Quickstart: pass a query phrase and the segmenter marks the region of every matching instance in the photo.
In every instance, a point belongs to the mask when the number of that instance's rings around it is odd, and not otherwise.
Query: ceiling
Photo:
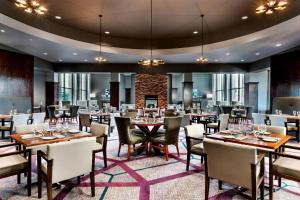
[[[285,11],[268,16],[255,14],[255,9],[264,0],[172,0],[153,0],[153,30],[154,44],[155,48],[162,49],[186,47],[194,46],[200,44],[200,34],[194,35],[193,31],[197,30],[201,33],[201,23],[200,14],[204,14],[205,28],[204,26],[205,38],[205,43],[213,43],[249,34],[272,26],[294,17],[300,14],[300,0],[289,0],[289,5]],[[49,10],[45,16],[39,17],[35,15],[29,15],[14,5],[14,0],[2,0],[0,3],[0,12],[10,17],[37,28],[59,35],[85,42],[94,43],[98,43],[99,19],[98,14],[103,14],[103,31],[111,31],[110,35],[105,36],[104,43],[109,46],[140,49],[149,48],[150,0],[60,0],[40,0]],[[242,20],[241,16],[248,16],[248,20]],[[55,19],[55,16],[62,16],[61,20]]]
[[[288,9],[270,16],[254,14],[256,6],[261,1],[245,0],[154,0],[154,31],[156,42],[156,48],[153,55],[163,59],[168,63],[195,63],[196,58],[200,56],[201,48],[199,44],[199,35],[192,35],[193,30],[201,30],[199,13],[205,13],[205,31],[207,32],[204,49],[210,63],[235,63],[252,62],[284,51],[300,45],[300,0],[289,0]],[[134,63],[138,60],[149,56],[148,44],[149,16],[149,0],[103,0],[99,1],[69,0],[60,1],[56,0],[43,0],[50,12],[45,16],[29,15],[16,8],[11,1],[6,1],[0,1],[0,29],[6,32],[0,32],[0,44],[7,46],[52,62],[94,62],[94,58],[98,53],[99,46],[97,45],[98,15],[101,10],[104,16],[104,30],[108,30],[112,33],[105,36],[104,54],[108,59],[108,63]],[[54,20],[55,15],[62,16],[62,20]],[[249,16],[247,20],[240,19],[245,15]],[[277,48],[275,44],[281,44]]]

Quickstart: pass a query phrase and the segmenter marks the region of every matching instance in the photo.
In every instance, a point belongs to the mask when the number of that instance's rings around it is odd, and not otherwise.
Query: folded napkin
[[[24,134],[20,136],[22,139],[29,139],[34,138],[37,136],[33,134]]]

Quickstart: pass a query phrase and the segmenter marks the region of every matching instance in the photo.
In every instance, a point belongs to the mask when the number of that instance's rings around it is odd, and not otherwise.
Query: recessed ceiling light
[[[103,32],[108,35],[109,34],[111,33],[108,31]]]
[[[248,16],[242,16],[241,19],[244,20],[248,19]]]
[[[77,53],[75,52],[73,52],[73,55],[77,55]]]
[[[84,58],[84,62],[87,62],[89,60],[85,59]]]
[[[61,59],[59,59],[59,62],[63,62],[63,60]]]
[[[226,53],[227,57],[228,56],[232,55],[230,53]]]
[[[220,60],[216,59],[215,58],[215,62],[218,62]]]
[[[60,16],[54,16],[56,17],[54,18],[59,20],[63,18]]]
[[[4,33],[6,31],[3,29],[1,29],[1,32]]]
[[[260,54],[260,52],[256,52],[255,55],[259,56]]]
[[[246,60],[242,59],[241,58],[241,62],[244,62]]]
[[[46,52],[44,52],[43,55],[48,55],[48,53]]]
[[[192,34],[196,34],[200,33],[196,30],[192,32],[194,33]]]
[[[279,47],[283,45],[280,43],[278,43],[274,46]]]
[[[28,39],[31,41],[34,39],[30,38]]]

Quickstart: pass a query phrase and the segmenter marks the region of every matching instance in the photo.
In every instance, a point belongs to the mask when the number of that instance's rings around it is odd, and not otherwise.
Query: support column
[[[193,86],[192,73],[184,73],[183,84],[183,104],[185,109],[189,107],[190,106],[191,108],[193,103],[192,100],[192,94]]]
[[[120,86],[120,74],[118,73],[111,73],[110,91],[110,104],[112,107],[116,107],[117,109],[118,111],[119,109],[119,104],[120,88],[119,90]]]

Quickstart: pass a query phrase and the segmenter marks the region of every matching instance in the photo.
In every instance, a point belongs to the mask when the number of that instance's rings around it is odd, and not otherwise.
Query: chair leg
[[[79,185],[81,182],[81,177],[79,176],[77,176],[77,184]]]
[[[256,188],[252,188],[252,198],[250,199],[254,200],[257,200],[257,189]]]
[[[178,157],[180,157],[179,148],[178,143],[174,146],[176,146]]]
[[[28,189],[27,193],[28,191],[28,196],[31,196],[31,168],[29,167],[27,174],[27,191]]]
[[[131,145],[129,143],[128,146],[128,150],[127,159],[130,160],[131,149]]]
[[[210,178],[206,176],[205,179],[205,200],[208,200],[209,194],[209,188],[210,182]]]
[[[272,200],[273,198],[273,173],[272,169],[273,171],[272,167],[270,167],[269,170],[270,170],[269,173],[269,200]],[[269,166],[271,166],[271,165],[270,163]]]
[[[119,143],[118,154],[118,158],[120,153],[121,147],[121,143]]]
[[[165,145],[165,157],[167,162],[168,160],[168,152],[169,154],[168,149],[168,145]]]
[[[41,198],[42,194],[42,175],[40,171],[38,171],[38,198]]]
[[[19,174],[21,173],[17,174],[17,184],[20,184],[21,182],[21,174]]]
[[[104,165],[106,169],[107,166],[107,154],[106,149],[103,149],[103,153]]]
[[[186,171],[190,170],[189,169],[190,161],[190,155],[191,157],[190,152],[187,152],[187,158],[186,167]]]
[[[218,180],[218,186],[219,190],[222,190],[222,183],[224,183],[220,180]]]
[[[94,172],[92,172],[90,173],[90,177],[91,191],[91,196],[94,197],[95,195],[95,176]]]
[[[203,156],[201,156],[201,164],[203,164]]]
[[[261,184],[260,187],[260,199],[263,200],[264,198],[264,179],[263,179]]]
[[[51,200],[52,198],[52,182],[49,181],[51,180],[47,180],[47,194],[48,200]]]
[[[278,176],[278,186],[281,187],[281,177]]]

